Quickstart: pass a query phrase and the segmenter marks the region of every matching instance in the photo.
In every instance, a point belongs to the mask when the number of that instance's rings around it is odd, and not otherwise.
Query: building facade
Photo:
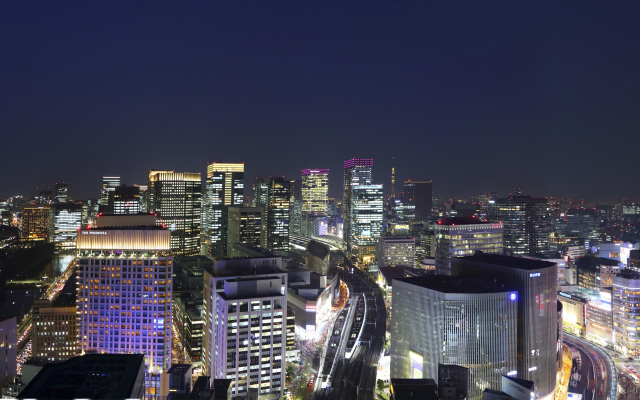
[[[57,248],[68,249],[75,249],[77,234],[82,225],[82,204],[64,203],[52,205],[54,222],[54,238],[53,240]]]
[[[350,212],[352,218],[350,222],[351,239],[351,243],[353,247],[371,246],[375,246],[378,238],[382,235],[384,211],[383,185],[355,185],[351,191]]]
[[[551,231],[549,223],[548,203],[546,198],[534,198],[530,196],[513,196],[506,198],[499,198],[489,201],[488,217],[491,222],[501,222],[504,228],[503,237],[503,250],[505,255],[517,256],[546,254],[549,250],[549,235]]]
[[[55,227],[54,223],[53,210],[50,205],[27,205],[23,208],[22,215],[21,241],[26,242],[52,242],[54,238]]]
[[[426,222],[428,221],[432,211],[432,180],[404,180],[404,197],[410,207],[412,208],[413,222]]]
[[[103,176],[102,184],[101,199],[101,205],[107,205],[109,200],[109,193],[113,191],[116,187],[120,186],[120,176]]]
[[[13,378],[17,376],[17,321],[16,317],[2,317],[0,320],[0,358],[4,358],[5,362],[0,362],[0,383],[4,384],[8,382]]]
[[[159,173],[154,175],[154,211],[158,217],[157,224],[171,230],[171,249],[175,255],[194,255],[200,253],[201,213],[202,186],[200,173],[173,173]]]
[[[265,232],[262,226],[263,222],[262,213],[262,208],[258,207],[228,207],[228,220],[227,225],[228,229],[227,236],[227,257],[239,257],[240,255],[235,252],[233,248],[233,244],[238,243],[249,243],[258,246],[262,246],[265,240],[264,236]]]
[[[612,302],[613,314],[613,329],[615,337],[615,345],[616,349],[624,354],[634,357],[640,356],[640,321],[637,317],[640,313],[640,274],[630,271],[626,271],[613,278]]]
[[[302,202],[302,214],[327,215],[328,193],[328,179],[329,169],[304,169],[302,172],[302,184],[301,188]]]
[[[55,186],[55,201],[58,203],[66,203],[68,198],[68,184],[66,183],[56,183]]]
[[[376,250],[376,258],[378,263],[378,267],[414,267],[415,263],[415,252],[416,254],[415,238],[411,236],[382,236],[378,238]]]
[[[207,174],[204,204],[204,225],[202,229],[202,254],[214,257],[224,257],[227,253],[227,207],[232,206],[242,207],[244,202],[244,163],[215,163],[207,164]]]
[[[363,159],[354,158],[344,161],[343,200],[343,213],[344,217],[343,228],[343,237],[347,246],[347,253],[351,253],[353,235],[352,230],[353,213],[352,208],[352,190],[355,186],[362,185],[370,185],[372,182],[372,173],[373,159]]]
[[[436,272],[440,274],[450,275],[451,267],[451,258],[473,255],[477,251],[481,251],[493,254],[502,254],[503,250],[503,223],[489,223],[476,217],[463,218],[459,217],[457,218],[441,218],[434,227],[434,231],[436,240],[435,248]]]
[[[289,250],[289,226],[290,220],[289,216],[290,206],[290,198],[291,194],[289,181],[282,178],[274,178],[270,178],[268,193],[267,224],[267,248],[272,251],[276,252]]]

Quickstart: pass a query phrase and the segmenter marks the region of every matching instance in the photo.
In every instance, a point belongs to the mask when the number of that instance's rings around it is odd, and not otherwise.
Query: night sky
[[[205,172],[207,161],[245,162],[247,187],[255,177],[276,173],[297,180],[303,168],[330,168],[330,195],[342,198],[342,161],[352,157],[374,158],[373,180],[389,189],[393,155],[398,179],[434,179],[434,196],[471,196],[494,190],[506,196],[515,185],[532,195],[578,197],[599,200],[640,199],[638,172],[640,168],[640,2],[517,1],[429,2],[373,1],[320,1],[154,2],[130,1],[27,2],[6,0],[0,3],[0,197],[38,194],[38,189],[62,181],[69,182],[69,194],[76,199],[99,197],[102,175],[120,175],[124,184],[145,183],[148,169],[173,169],[180,172]]]

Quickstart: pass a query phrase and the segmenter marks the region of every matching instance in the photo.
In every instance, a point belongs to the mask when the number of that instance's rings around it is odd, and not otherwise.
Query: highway
[[[614,362],[608,354],[597,345],[568,333],[564,331],[564,342],[568,345],[578,348],[588,355],[594,364],[596,375],[595,396],[592,400],[615,400],[617,397],[617,371]]]
[[[345,258],[347,270],[339,270],[339,278],[348,285],[352,298],[359,294],[365,295],[367,312],[364,317],[364,323],[358,344],[356,345],[351,358],[338,360],[331,386],[316,393],[314,399],[347,400],[373,400],[375,395],[375,388],[377,372],[377,367],[383,347],[386,328],[386,310],[381,291],[374,281],[369,278],[365,273],[356,268]]]

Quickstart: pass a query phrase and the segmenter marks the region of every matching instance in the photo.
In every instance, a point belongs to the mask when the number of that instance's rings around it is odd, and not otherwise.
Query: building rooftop
[[[430,275],[432,276],[426,276],[403,278],[396,278],[395,281],[422,287],[439,292],[444,293],[477,294],[486,293],[495,293],[508,292],[513,290],[513,288],[484,281],[462,276]]]
[[[326,257],[330,254],[330,250],[329,247],[323,244],[313,240],[312,240],[308,243],[307,248],[307,252],[311,255],[321,258],[325,258]]]
[[[389,285],[392,285],[393,279],[405,278],[405,271],[410,267],[379,267],[378,270],[379,274],[382,274]]]
[[[474,217],[450,217],[448,218],[442,218],[438,220],[438,225],[448,226],[459,225],[468,225],[481,224],[485,224],[490,223],[485,219]]]
[[[89,354],[83,356],[75,357],[63,362],[45,365],[18,396],[18,398],[65,399],[81,398],[102,399],[119,399],[131,397],[133,393],[139,377],[139,373],[144,363],[144,354]]]
[[[492,264],[524,270],[535,270],[539,269],[550,268],[557,264],[545,261],[526,258],[515,257],[496,254],[492,254],[480,252],[476,252],[476,255],[471,256],[460,257],[456,259],[473,261],[483,263]],[[451,261],[455,262],[455,258]]]
[[[190,364],[172,364],[170,368],[167,372],[167,374],[176,375],[183,375],[187,373],[192,367],[192,365]]]

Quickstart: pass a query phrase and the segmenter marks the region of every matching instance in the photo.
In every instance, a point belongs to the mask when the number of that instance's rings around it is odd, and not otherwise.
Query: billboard
[[[419,354],[411,351],[409,352],[410,368],[410,379],[423,379],[423,357]]]
[[[502,391],[518,400],[530,400],[534,398],[534,391],[533,382],[522,379],[515,379],[506,376],[502,376]]]

